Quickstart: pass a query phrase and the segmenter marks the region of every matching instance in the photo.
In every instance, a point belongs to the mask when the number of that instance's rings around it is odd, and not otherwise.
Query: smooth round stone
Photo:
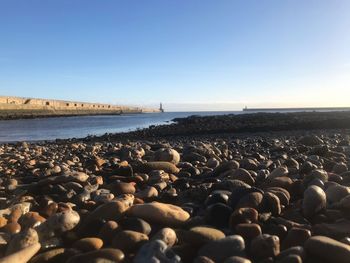
[[[207,161],[207,166],[211,168],[215,168],[219,166],[220,163],[219,160],[218,160],[215,158],[209,158]]]
[[[118,223],[114,221],[107,221],[101,228],[99,232],[98,237],[102,239],[104,243],[108,243],[111,241],[115,234],[118,229]]]
[[[304,197],[302,203],[302,210],[305,217],[310,218],[326,207],[326,194],[320,187],[313,185],[307,188],[304,193]]]
[[[96,259],[100,259],[109,260],[116,263],[121,262],[124,260],[125,256],[123,252],[121,250],[117,249],[109,248],[104,248],[106,249],[101,249],[89,252],[83,254],[79,254],[70,258],[67,262],[68,263],[75,263],[90,262]]]
[[[161,148],[154,153],[154,160],[157,161],[161,161],[170,162],[174,164],[178,164],[180,161],[180,154],[175,150],[171,148]]]
[[[128,217],[119,221],[119,225],[121,226],[123,230],[130,230],[142,233],[148,236],[151,231],[151,227],[149,223],[142,219],[134,217]]]
[[[249,207],[252,208],[259,210],[260,207],[263,199],[263,195],[259,192],[253,192],[247,194],[241,198],[235,208]]]
[[[25,263],[29,261],[39,250],[41,247],[40,243],[35,243],[18,251],[7,256],[1,258],[0,261],[2,263],[13,263],[11,262],[20,263]]]
[[[75,242],[72,246],[72,247],[82,251],[85,252],[91,251],[92,250],[96,250],[100,249],[103,245],[103,241],[99,238],[93,237],[89,237],[87,238],[83,238]]]
[[[340,185],[335,185],[327,188],[325,192],[326,193],[327,201],[330,204],[334,203],[339,201],[350,194],[350,188]]]
[[[305,247],[307,254],[320,260],[328,262],[347,263],[349,262],[350,254],[350,246],[333,239],[323,236],[313,236],[305,242]]]
[[[9,243],[6,251],[6,255],[8,255],[14,253],[39,242],[39,239],[37,231],[31,228],[29,228],[14,235]]]
[[[151,186],[149,186],[144,189],[136,193],[135,196],[137,198],[144,199],[148,199],[153,198],[158,196],[158,191],[155,187]]]
[[[107,220],[119,220],[123,213],[127,210],[129,206],[124,202],[118,201],[113,201],[101,205],[99,206],[86,217],[83,222],[83,226],[87,226],[88,224],[92,222],[100,219]]]
[[[162,262],[167,263],[179,263],[181,262],[181,258],[172,251],[173,250],[168,249],[167,245],[162,241],[160,240],[154,240],[144,244],[137,252],[135,257],[133,260],[134,263],[140,263],[151,262],[158,263]]]
[[[263,200],[265,208],[266,209],[270,212],[275,216],[279,215],[281,212],[281,207],[279,198],[273,193],[269,192],[265,192],[263,196]]]
[[[237,256],[232,256],[234,257],[230,257],[226,259],[225,260],[223,263],[251,263],[251,261],[249,259]]]
[[[214,226],[218,228],[222,228],[227,227],[229,222],[230,216],[232,212],[232,208],[226,205],[221,203],[217,203],[217,204],[212,205],[207,208],[205,219],[207,223]]]
[[[163,203],[157,202],[153,202],[151,203],[141,204],[132,206],[128,211],[128,214],[132,216],[139,217],[147,221],[147,222],[156,223],[168,226],[181,224],[187,221],[190,217],[189,213],[177,206],[170,204]]]
[[[225,237],[225,234],[221,231],[214,228],[207,227],[203,226],[192,227],[189,231],[180,231],[179,238],[180,242],[182,242],[181,240],[192,245],[200,246],[208,242],[217,240],[221,239]]]
[[[251,175],[246,169],[240,168],[236,170],[230,170],[222,174],[223,177],[227,177],[231,179],[233,179],[240,180],[249,185],[253,185],[255,182],[254,178]]]
[[[227,204],[229,197],[227,194],[220,192],[215,192],[217,193],[213,193],[208,196],[205,202],[205,205],[208,206],[218,203],[220,203]]]
[[[136,167],[135,166],[135,171],[138,172],[144,173],[148,173],[154,170],[162,170],[167,173],[172,173],[176,174],[180,171],[179,170],[173,163],[169,162],[157,161],[159,162],[150,162],[144,163]]]
[[[239,208],[235,210],[234,211],[230,217],[230,225],[231,229],[233,229],[235,225],[242,223],[254,223],[258,221],[258,212],[256,209],[252,208]]]
[[[168,247],[172,247],[176,242],[177,241],[177,237],[176,233],[173,229],[169,228],[161,228],[152,238],[152,240],[160,240],[164,242]]]
[[[250,249],[250,253],[253,258],[261,260],[264,259],[271,257],[274,257],[280,253],[280,242],[278,236],[263,234],[253,239],[251,243]]]
[[[0,219],[0,228],[4,227],[6,225],[8,221],[7,219],[1,216]]]
[[[20,232],[21,230],[21,225],[16,222],[12,222],[14,223],[9,223],[3,227],[1,228],[1,232],[4,232],[10,234],[15,234]]]
[[[287,176],[289,171],[288,172],[288,168],[284,166],[280,166],[275,169],[269,174],[268,178],[272,179],[278,177]]]
[[[244,223],[236,225],[235,230],[236,234],[241,235],[244,239],[245,240],[251,240],[256,237],[262,234],[262,231],[260,225],[252,223]]]
[[[54,258],[64,253],[65,253],[66,249],[64,248],[57,248],[53,249],[46,251],[42,253],[40,253],[33,257],[30,261],[30,263],[41,263],[50,262],[54,261]]]
[[[120,249],[123,251],[127,251],[130,252],[135,250],[141,246],[144,242],[149,240],[147,235],[134,231],[129,230],[125,230],[116,234],[112,241],[112,247]]]
[[[134,183],[130,182],[131,183],[121,182],[114,182],[110,184],[107,187],[112,193],[116,195],[127,194],[134,194],[136,191]]]
[[[278,187],[271,187],[273,188],[268,188],[267,191],[274,194],[278,197],[279,200],[281,205],[286,206],[290,205],[289,204],[290,199],[290,195],[288,191],[286,189]]]
[[[279,260],[290,255],[297,255],[303,259],[305,258],[305,252],[304,247],[300,246],[295,246],[283,250],[277,255],[276,259]]]
[[[282,244],[282,248],[284,249],[296,246],[303,246],[306,240],[310,238],[311,237],[311,233],[310,230],[301,228],[294,227],[290,229],[285,239],[283,240]]]
[[[233,256],[244,256],[245,244],[244,240],[241,236],[237,235],[232,235],[221,239],[209,242],[203,246],[202,246],[198,252],[199,257],[200,256],[205,256],[211,259],[215,262],[221,262],[227,258]]]

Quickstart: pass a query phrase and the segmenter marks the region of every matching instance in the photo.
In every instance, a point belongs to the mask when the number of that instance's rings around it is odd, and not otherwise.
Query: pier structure
[[[85,115],[107,115],[126,114],[150,112],[159,112],[158,109],[145,108],[110,104],[72,101],[32,98],[20,97],[4,96],[0,96],[0,118],[15,118],[38,117]]]

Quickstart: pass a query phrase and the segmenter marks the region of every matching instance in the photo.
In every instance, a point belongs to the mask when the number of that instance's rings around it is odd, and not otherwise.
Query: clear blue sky
[[[245,106],[350,106],[350,0],[240,0],[146,0],[93,0],[0,0],[0,95],[24,96],[139,105],[156,105],[161,101],[169,110],[233,110]]]

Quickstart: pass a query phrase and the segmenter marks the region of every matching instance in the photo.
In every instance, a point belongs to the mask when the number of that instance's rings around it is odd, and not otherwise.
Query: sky
[[[283,107],[350,106],[350,1],[345,0],[191,0],[29,0],[0,0],[0,95],[72,100],[157,107],[161,101],[167,111],[214,110],[236,110],[245,107]]]

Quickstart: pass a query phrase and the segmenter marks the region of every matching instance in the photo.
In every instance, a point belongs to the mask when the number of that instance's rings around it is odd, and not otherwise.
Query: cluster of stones
[[[7,144],[0,147],[0,263],[85,262],[105,263],[109,262],[221,263],[277,262],[281,263],[322,262],[336,262],[345,263],[350,261],[350,173],[348,169],[350,154],[350,140],[345,134],[325,134],[320,137],[312,135],[300,137],[272,136],[260,137],[252,136],[239,138],[227,137],[217,138],[209,137],[205,140],[174,139],[153,141],[137,141],[125,143],[111,142],[72,142]]]

